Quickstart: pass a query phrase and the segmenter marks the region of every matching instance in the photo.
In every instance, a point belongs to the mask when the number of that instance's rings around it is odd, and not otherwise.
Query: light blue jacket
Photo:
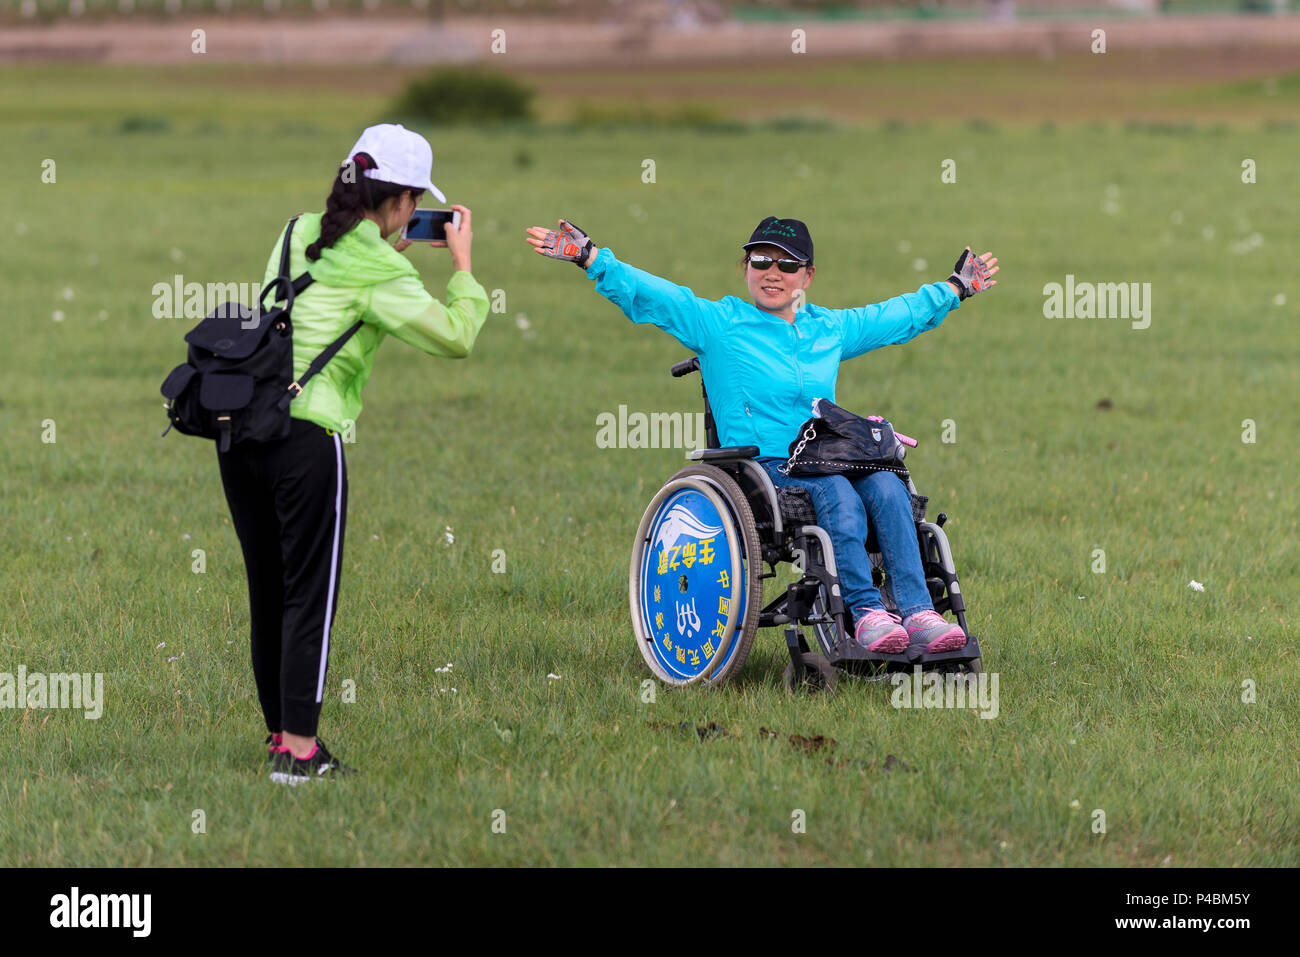
[[[931,283],[881,303],[848,309],[829,309],[808,303],[797,311],[794,324],[733,295],[714,302],[698,297],[690,290],[619,261],[608,248],[601,248],[586,274],[596,281],[596,290],[619,307],[633,322],[657,325],[699,356],[721,446],[757,445],[762,456],[786,457],[801,425],[810,417],[813,398],[834,400],[839,363],[885,345],[901,344],[938,325],[961,300],[946,282]],[[875,410],[852,410],[866,416]]]

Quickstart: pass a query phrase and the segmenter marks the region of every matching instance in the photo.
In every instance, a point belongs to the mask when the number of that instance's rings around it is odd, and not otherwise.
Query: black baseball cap
[[[782,219],[770,215],[759,224],[743,247],[746,251],[756,245],[775,245],[796,258],[809,263],[813,261],[813,243],[806,225],[801,221],[793,219]]]

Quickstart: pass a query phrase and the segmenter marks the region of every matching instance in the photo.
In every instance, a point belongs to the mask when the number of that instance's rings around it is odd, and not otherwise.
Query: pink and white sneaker
[[[871,609],[857,621],[855,632],[855,640],[869,651],[877,653],[896,654],[903,652],[908,647],[909,637],[899,618],[883,609]]]
[[[913,614],[906,619],[904,625],[911,644],[924,644],[926,653],[946,652],[959,650],[965,646],[967,639],[965,634],[960,627],[949,622],[934,610],[924,610]]]

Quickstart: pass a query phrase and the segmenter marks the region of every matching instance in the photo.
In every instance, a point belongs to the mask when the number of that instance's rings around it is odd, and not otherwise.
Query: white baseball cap
[[[441,202],[446,202],[446,197],[431,181],[433,156],[431,146],[425,137],[398,124],[381,124],[366,128],[348,153],[349,160],[361,151],[369,154],[377,164],[376,168],[364,170],[364,175],[369,178],[431,192]]]

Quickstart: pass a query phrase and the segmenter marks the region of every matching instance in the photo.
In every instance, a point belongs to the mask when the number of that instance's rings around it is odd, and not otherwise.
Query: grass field
[[[475,275],[507,297],[466,362],[435,361],[397,342],[382,347],[349,457],[351,508],[322,737],[363,775],[346,783],[288,791],[267,783],[248,652],[245,577],[210,444],[163,431],[159,386],[195,320],[152,318],[155,282],[255,281],[285,218],[321,206],[334,167],[363,125],[382,118],[385,95],[337,75],[325,93],[286,74],[273,92],[230,72],[187,87],[168,71],[2,70],[0,161],[11,183],[0,216],[6,261],[0,299],[11,331],[0,398],[5,559],[0,580],[0,672],[103,672],[107,699],[97,722],[72,711],[0,710],[0,865],[748,864],[1297,865],[1296,745],[1300,710],[1296,457],[1300,283],[1291,262],[1300,134],[1271,110],[1296,110],[1294,81],[1264,102],[1257,78],[1222,80],[1215,95],[1240,107],[1199,125],[1128,125],[1144,108],[1041,128],[1035,115],[968,126],[931,112],[925,125],[880,122],[812,130],[675,128],[430,130],[438,185],[475,210]],[[911,468],[947,525],[988,671],[1000,674],[1000,715],[892,709],[887,686],[849,684],[835,697],[789,697],[780,686],[786,651],[777,631],[762,632],[740,682],[719,692],[660,690],[647,705],[626,607],[626,563],[640,510],[681,459],[680,451],[598,449],[595,417],[610,410],[695,411],[698,385],[666,375],[685,350],[654,328],[632,326],[573,269],[527,254],[521,227],[569,216],[623,258],[713,298],[743,293],[737,246],[767,213],[806,219],[818,246],[813,301],[835,307],[878,301],[944,276],[965,242],[1001,257],[1000,283],[917,341],[845,364],[837,398],[846,408],[883,414],[922,441]],[[1152,321],[1043,318],[1043,286],[1078,281],[1152,283]],[[410,250],[436,295],[448,274],[442,254]],[[793,748],[789,735],[833,737],[830,751]],[[942,160],[956,160],[957,183],[940,184]],[[690,729],[712,721],[727,733],[702,739]],[[41,183],[42,160],[57,161],[57,183]],[[1241,183],[1243,159],[1257,163],[1258,183]],[[957,442],[939,442],[944,419],[956,421]],[[643,159],[656,160],[656,183],[641,182]],[[506,573],[491,572],[493,550],[506,551]],[[1092,833],[1093,810],[1105,811],[1106,834]]]

